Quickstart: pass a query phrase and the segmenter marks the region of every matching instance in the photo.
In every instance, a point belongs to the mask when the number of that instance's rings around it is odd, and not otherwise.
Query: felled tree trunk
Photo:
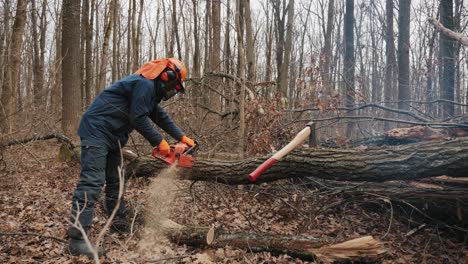
[[[308,182],[302,182],[302,184],[312,189],[320,189],[322,193],[326,193],[329,195],[338,195],[343,199],[342,202],[346,202],[350,198],[373,202],[379,200],[398,204],[404,207],[408,207],[419,212],[422,216],[441,221],[446,224],[461,225],[468,223],[468,213],[467,209],[468,201],[468,189],[461,186],[450,186],[418,181],[394,181],[381,183],[371,182],[355,182],[333,181],[316,179],[312,179]],[[331,210],[341,205],[341,201],[335,203],[323,205],[321,211]],[[424,179],[424,181],[433,179]],[[453,178],[456,179],[464,179],[462,178]]]
[[[339,244],[329,245],[335,240],[330,237],[319,237],[286,235],[260,234],[255,234],[249,233],[228,231],[220,229],[200,228],[201,227],[194,228],[181,226],[169,221],[165,221],[161,226],[165,235],[175,243],[198,247],[209,245],[213,247],[224,247],[228,245],[238,248],[256,252],[266,251],[276,254],[285,254],[307,260],[318,259],[322,261],[331,262],[337,260],[367,260],[374,259],[387,252],[382,243],[376,240],[371,236],[367,236],[351,240]]]
[[[394,147],[376,148],[334,149],[320,149],[302,148],[291,153],[283,160],[275,164],[263,173],[257,182],[265,182],[288,178],[308,177],[344,181],[370,181],[379,182],[395,180],[411,180],[435,176],[446,175],[454,177],[466,177],[468,173],[468,137],[445,141],[432,141]],[[269,157],[268,156],[235,161],[224,161],[209,159],[197,158],[194,167],[190,169],[180,169],[180,176],[185,179],[205,181],[216,181],[231,184],[244,184],[249,183],[247,175]],[[152,158],[143,158],[135,161],[129,165],[127,169],[137,176],[151,176],[168,166]]]

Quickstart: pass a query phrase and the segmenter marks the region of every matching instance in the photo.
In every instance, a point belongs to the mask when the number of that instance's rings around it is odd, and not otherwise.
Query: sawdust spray
[[[174,255],[167,239],[164,235],[164,229],[163,227],[170,216],[171,211],[176,192],[176,187],[175,183],[178,173],[178,169],[176,162],[169,167],[163,170],[151,181],[146,192],[145,221],[145,225],[142,233],[142,237],[139,243],[139,247],[143,254],[149,257],[152,257],[166,255]]]

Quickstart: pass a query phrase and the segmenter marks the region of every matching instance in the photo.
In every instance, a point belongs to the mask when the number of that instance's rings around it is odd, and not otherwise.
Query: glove
[[[189,146],[190,147],[191,147],[195,145],[195,141],[184,135],[183,137],[182,135],[181,142],[182,142]]]
[[[170,151],[170,147],[166,140],[164,138],[159,144],[157,148],[158,149],[160,154],[164,156],[165,156],[169,155]]]

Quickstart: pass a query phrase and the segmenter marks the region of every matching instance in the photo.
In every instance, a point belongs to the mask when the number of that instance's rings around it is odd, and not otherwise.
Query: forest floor
[[[157,233],[157,219],[168,218],[180,224],[190,226],[221,226],[226,230],[258,231],[279,234],[297,234],[334,237],[339,242],[367,235],[371,235],[383,242],[388,251],[377,263],[468,263],[468,242],[456,238],[452,233],[429,223],[414,234],[408,233],[421,223],[409,217],[402,217],[400,212],[391,210],[384,201],[371,208],[363,204],[351,202],[335,209],[316,214],[308,222],[289,205],[296,203],[298,193],[288,192],[291,183],[282,181],[257,187],[247,186],[241,187],[199,182],[195,183],[177,180],[171,174],[151,179],[129,179],[125,196],[129,206],[136,216],[132,234],[107,233],[105,237],[106,257],[104,263],[319,263],[319,261],[305,261],[285,255],[273,255],[267,252],[256,253],[229,247],[219,248],[195,248],[173,244]],[[77,162],[60,162],[57,157],[59,144],[49,141],[9,147],[3,151],[3,160],[7,165],[8,173],[4,173],[0,181],[0,263],[90,263],[85,257],[71,257],[65,250],[66,231],[69,217],[72,193],[78,180],[80,167]],[[94,238],[107,220],[101,206],[97,207],[92,237]],[[335,201],[322,201],[318,195],[314,201],[308,201],[307,207],[318,209]],[[283,199],[289,199],[287,204]],[[289,196],[283,197],[286,192]]]

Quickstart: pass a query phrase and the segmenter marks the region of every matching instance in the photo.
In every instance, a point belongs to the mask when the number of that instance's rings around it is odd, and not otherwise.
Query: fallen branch
[[[52,239],[57,241],[59,242],[66,243],[69,242],[64,239],[52,236],[42,234],[38,233],[17,232],[0,232],[0,236],[31,236],[40,237],[48,239]]]
[[[0,142],[0,147],[5,147],[19,144],[30,143],[28,142],[43,140],[47,140],[55,138],[66,144],[71,150],[75,147],[72,142],[71,139],[66,136],[62,134],[58,134],[54,133],[55,134],[41,135],[37,135],[29,138],[21,139],[16,139],[4,142]]]
[[[349,260],[354,261],[376,259],[386,252],[383,244],[371,236],[367,236],[351,240],[335,245],[328,245],[335,240],[330,237],[320,237],[268,234],[266,233],[258,233],[254,234],[250,233],[227,231],[219,228],[214,230],[214,236],[207,243],[207,234],[211,228],[189,227],[181,226],[168,221],[162,224],[165,235],[173,242],[179,244],[185,244],[190,246],[201,247],[209,246],[214,247],[221,247],[230,246],[255,252],[267,251],[276,254],[285,254],[303,259],[309,260],[318,259],[324,261]]]

